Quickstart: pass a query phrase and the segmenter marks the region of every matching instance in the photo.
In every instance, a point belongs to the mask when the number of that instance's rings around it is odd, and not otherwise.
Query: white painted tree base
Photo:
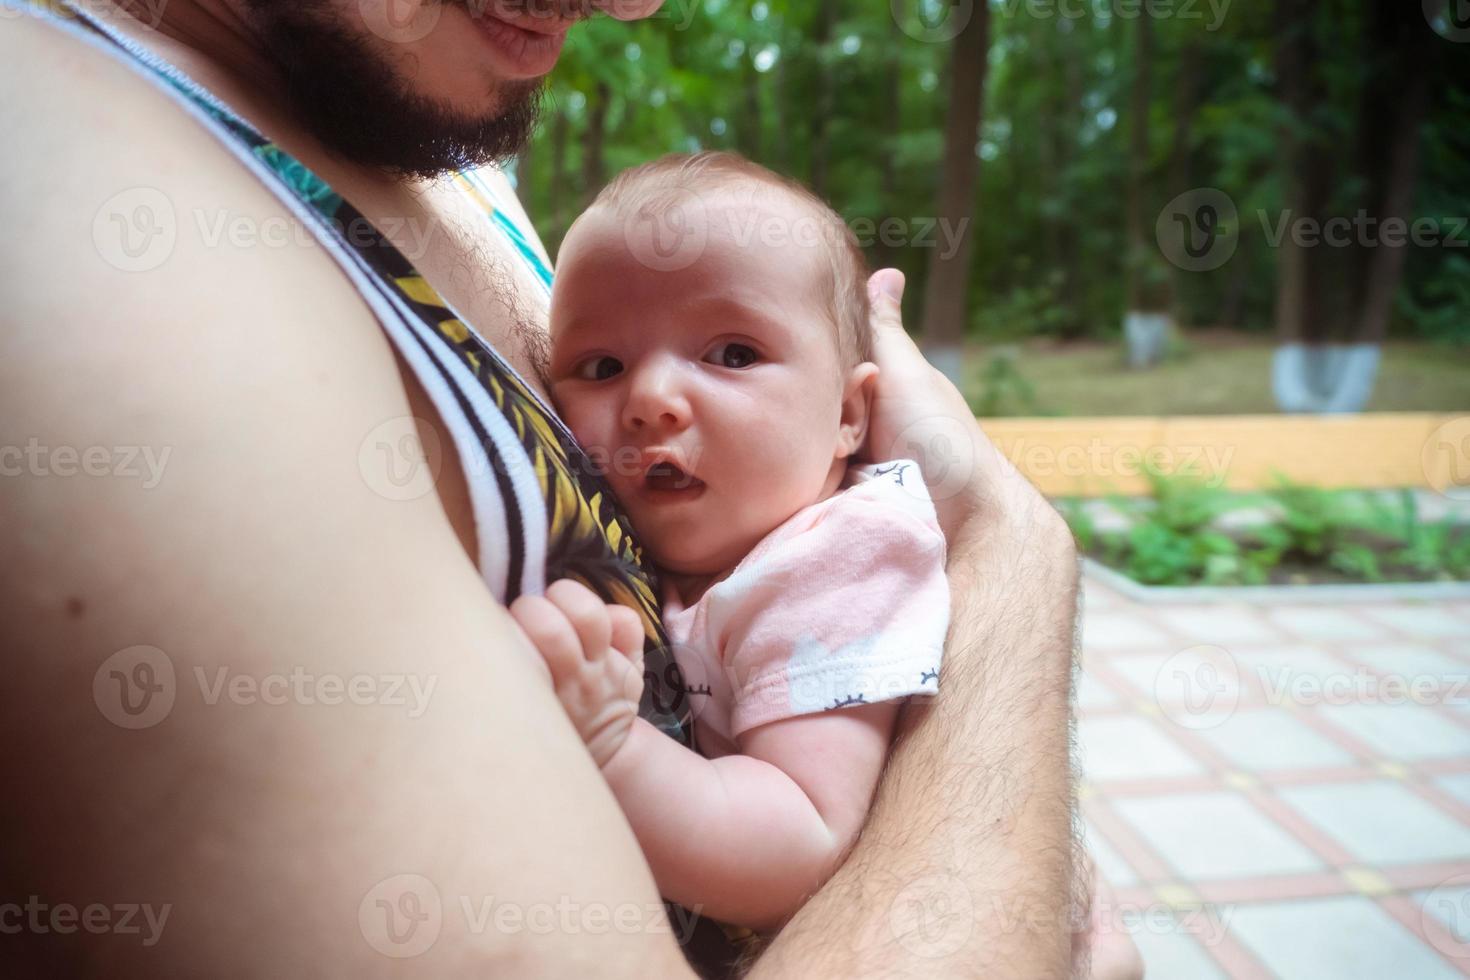
[[[956,345],[923,346],[922,352],[931,365],[940,371],[960,390],[964,390],[963,382],[964,360],[962,349]]]
[[[1158,363],[1163,359],[1173,327],[1172,317],[1169,313],[1134,311],[1126,312],[1124,320],[1124,334],[1127,350],[1127,362],[1131,368],[1149,367]]]
[[[1380,347],[1374,344],[1347,344],[1311,345],[1292,343],[1280,346],[1273,356],[1272,375],[1273,395],[1282,412],[1327,414],[1356,413],[1365,409],[1371,397],[1381,358]]]

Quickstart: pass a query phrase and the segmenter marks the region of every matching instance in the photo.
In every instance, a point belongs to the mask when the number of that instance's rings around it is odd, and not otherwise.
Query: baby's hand
[[[643,627],[639,615],[627,606],[605,603],[583,584],[567,578],[549,585],[544,597],[523,596],[510,605],[510,613],[540,652],[549,669],[558,698],[600,769],[605,766],[626,740],[635,719],[643,687]]]

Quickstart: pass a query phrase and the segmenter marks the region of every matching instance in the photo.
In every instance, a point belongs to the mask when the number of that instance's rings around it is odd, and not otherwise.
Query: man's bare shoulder
[[[149,319],[160,321],[200,314],[202,304],[216,322],[236,318],[218,288],[234,282],[241,291],[267,283],[278,296],[308,288],[314,317],[371,322],[367,309],[324,251],[248,168],[170,93],[107,50],[35,17],[0,20],[0,84],[9,95],[0,105],[0,126],[10,145],[0,166],[0,214],[6,218],[0,241],[0,278],[8,304],[6,318],[23,326],[39,315],[104,313],[110,319],[145,306]]]

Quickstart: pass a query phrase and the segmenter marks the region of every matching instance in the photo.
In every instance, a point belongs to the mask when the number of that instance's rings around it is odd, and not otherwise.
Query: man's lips
[[[482,34],[518,73],[530,76],[544,75],[552,71],[560,54],[571,22],[562,18],[538,18],[521,15],[512,19],[496,15],[489,6],[468,5],[466,9]]]

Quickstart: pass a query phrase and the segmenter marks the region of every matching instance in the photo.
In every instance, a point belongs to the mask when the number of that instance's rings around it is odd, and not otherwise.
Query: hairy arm
[[[881,376],[872,455],[876,458],[910,455],[921,461],[950,541],[949,569],[953,613],[941,678],[941,696],[931,703],[907,706],[863,836],[844,865],[778,936],[750,976],[1061,977],[1069,972],[1074,880],[1073,800],[1070,763],[1070,694],[1077,588],[1075,551],[1063,521],[983,437],[955,388],[925,365],[899,323],[896,299],[877,301]]]

